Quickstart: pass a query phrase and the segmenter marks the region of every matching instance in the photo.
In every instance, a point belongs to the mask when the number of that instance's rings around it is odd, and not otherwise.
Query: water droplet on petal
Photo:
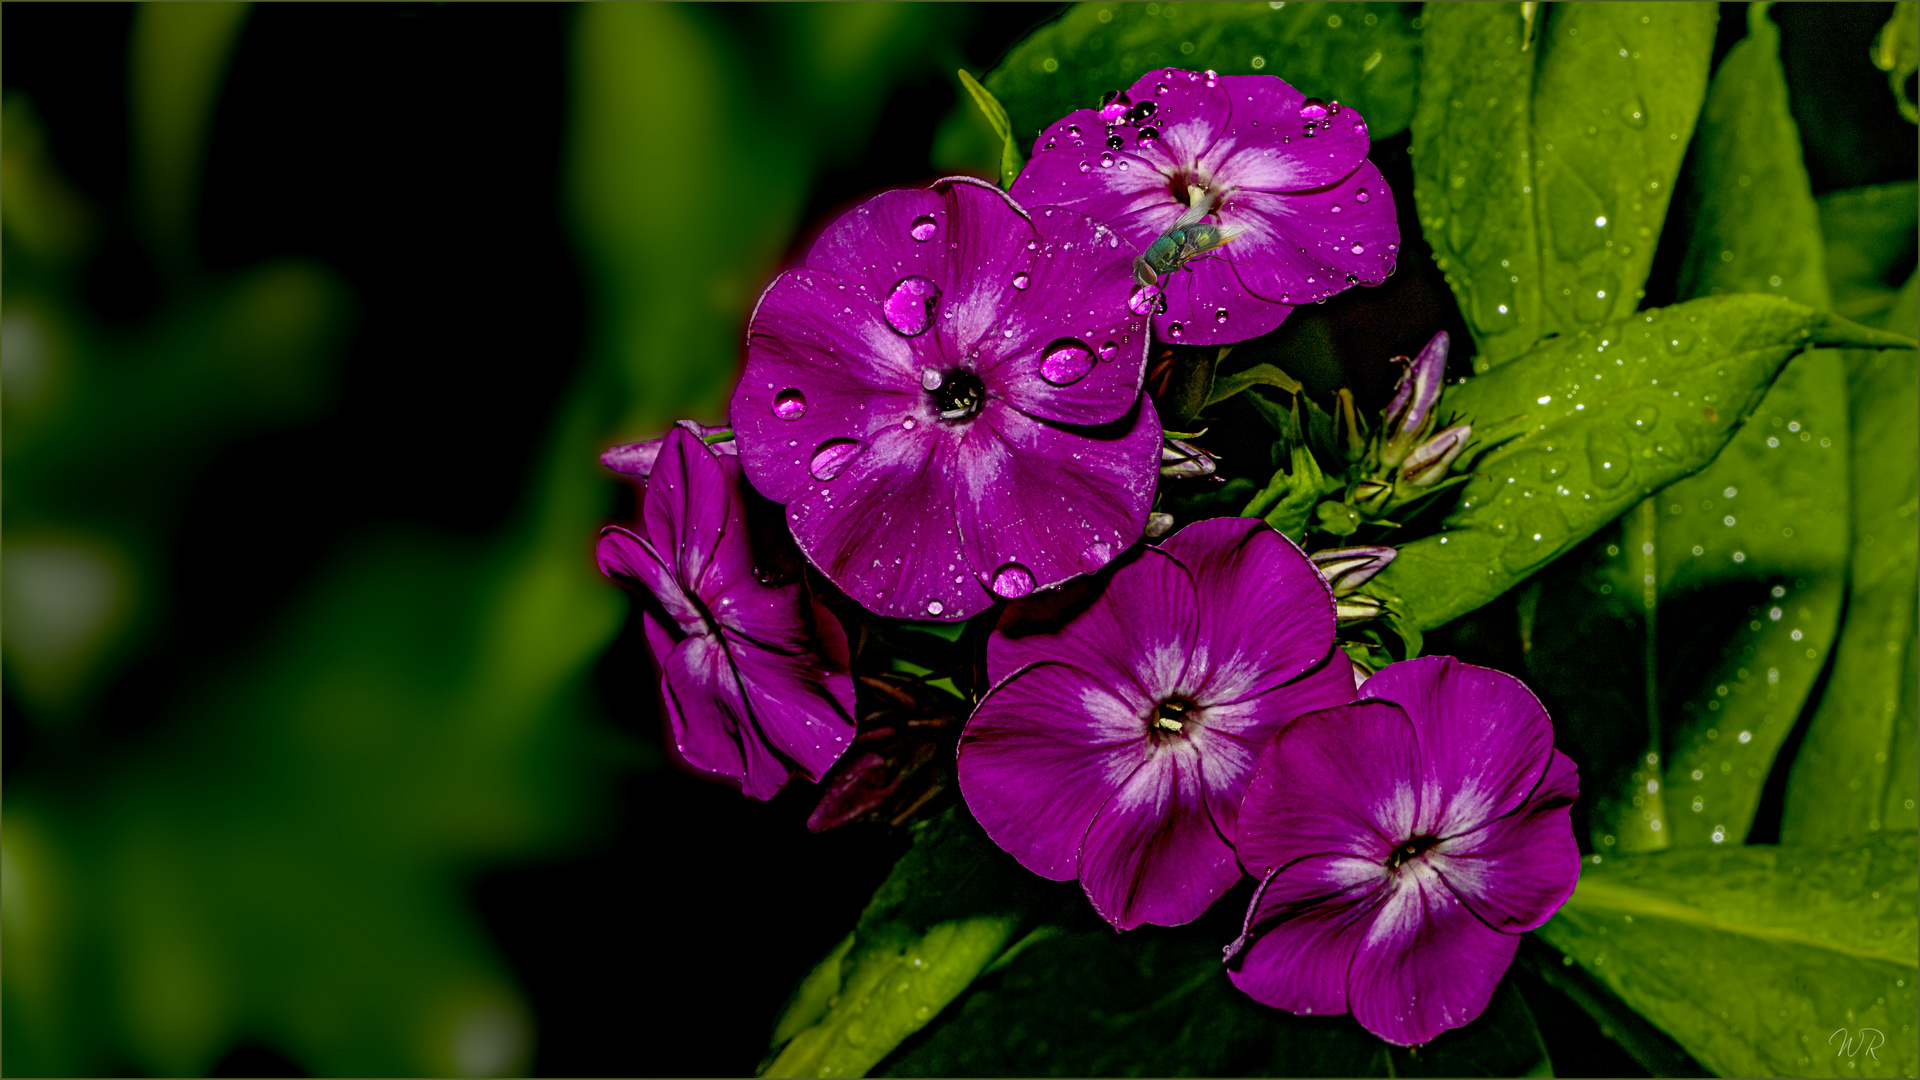
[[[1113,559],[1113,545],[1104,541],[1097,541],[1088,545],[1082,552],[1079,559],[1080,566],[1084,572],[1092,573],[1099,570]]]
[[[1181,323],[1174,322],[1169,325],[1168,334],[1169,338],[1180,339],[1183,335],[1183,327]]]
[[[797,420],[805,415],[807,408],[807,402],[802,390],[790,387],[780,392],[774,399],[773,412],[780,419],[790,421]]]
[[[936,599],[928,602],[926,606],[927,613],[931,615],[938,616],[944,612],[944,605],[940,600]]]
[[[1229,320],[1229,313],[1227,309],[1223,307],[1217,309],[1215,313],[1215,318],[1217,323],[1224,324]]]
[[[1106,142],[1107,147],[1112,150],[1120,150],[1124,145],[1124,138],[1118,134],[1114,134],[1109,136]]]
[[[1168,93],[1170,89],[1165,83],[1159,83],[1156,87],[1156,94],[1162,96]]]
[[[1162,291],[1157,285],[1140,285],[1136,284],[1129,294],[1128,305],[1132,312],[1139,315],[1146,315],[1152,312]]]
[[[925,332],[932,324],[939,297],[938,287],[929,279],[917,275],[906,277],[895,283],[883,304],[884,317],[892,329],[903,336],[912,337]]]
[[[815,449],[809,465],[809,472],[817,481],[829,481],[841,474],[865,448],[865,444],[853,438],[837,438],[824,441]]]
[[[1100,360],[1105,361],[1112,360],[1117,353],[1118,348],[1115,342],[1110,340],[1103,343],[1098,350],[1098,356]]]
[[[1316,97],[1307,97],[1299,109],[1299,117],[1304,120],[1317,120],[1329,114],[1324,102]]]
[[[1010,562],[1000,567],[995,573],[991,585],[992,591],[999,596],[1011,599],[1024,596],[1031,592],[1035,585],[1035,579],[1029,570],[1017,562]]]
[[[1355,194],[1356,201],[1363,203],[1369,201],[1370,195],[1369,190],[1363,187],[1357,190]]]
[[[1083,174],[1089,174],[1092,170],[1092,166],[1090,162],[1083,160],[1078,164],[1078,171]]]
[[[1310,122],[1305,125],[1303,132],[1303,137],[1310,138],[1316,137],[1320,130],[1314,123]]]
[[[1216,71],[1209,69],[1204,72],[1205,85],[1209,88],[1217,87],[1218,83],[1218,77]]]
[[[1099,160],[1101,168],[1109,168],[1114,164],[1115,158],[1110,152],[1103,152]]]
[[[1044,380],[1056,386],[1070,385],[1085,376],[1093,367],[1094,357],[1092,349],[1081,340],[1062,337],[1044,349],[1040,372]]]
[[[1079,138],[1081,134],[1081,130],[1078,125],[1069,125],[1066,130],[1067,136],[1071,138]]]
[[[1364,247],[1362,243],[1356,242],[1350,248],[1351,253],[1355,255],[1360,255],[1364,254]]]
[[[939,389],[944,381],[942,373],[933,369],[926,369],[922,371],[921,384],[925,390],[931,391]]]
[[[1023,290],[1028,289],[1031,283],[1031,278],[1029,274],[1023,272],[1015,275],[1012,282],[1016,289]]]
[[[1137,135],[1137,141],[1142,146],[1150,146],[1156,143],[1159,136],[1157,129],[1149,126],[1141,128]]]

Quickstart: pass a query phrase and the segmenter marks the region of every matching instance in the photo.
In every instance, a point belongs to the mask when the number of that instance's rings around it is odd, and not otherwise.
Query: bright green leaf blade
[[[1025,141],[1072,110],[1097,107],[1103,92],[1128,89],[1152,68],[1213,69],[1224,75],[1268,74],[1277,76],[1306,94],[1358,108],[1376,141],[1403,131],[1411,118],[1420,42],[1410,5],[1306,2],[1275,8],[1265,3],[1169,4],[1152,8],[1139,4],[1082,3],[1020,43],[986,81],[1007,108],[1016,134]]]
[[[1443,532],[1401,547],[1395,561],[1365,589],[1423,631],[1441,625],[1493,599],[1651,493],[1708,464],[1756,404],[1786,361],[1808,347],[1826,344],[1900,345],[1911,339],[1863,327],[1775,297],[1737,296],[1700,300],[1623,319],[1583,334],[1554,338],[1519,360],[1448,390],[1444,407],[1471,420],[1491,448],[1472,463],[1475,475]]]
[[[1746,838],[1775,756],[1799,716],[1836,636],[1848,571],[1848,423],[1845,378],[1839,353],[1818,349],[1792,359],[1747,423],[1709,467],[1660,493],[1654,518],[1662,612],[1659,654],[1667,843],[1707,845]],[[1726,55],[1710,86],[1690,165],[1690,235],[1679,280],[1682,298],[1746,292],[1779,295],[1816,308],[1830,307],[1819,218],[1788,103],[1778,32],[1761,3],[1748,7],[1749,34]],[[1734,622],[1731,639],[1699,632],[1730,613]]]
[[[844,942],[806,980],[776,1028],[775,1056],[763,1072],[770,1077],[861,1076],[947,1006],[1025,929],[1037,924],[1059,901],[1063,888],[1029,873],[993,843],[958,806],[926,825],[862,913],[849,944]],[[820,989],[831,987],[822,1006]]]
[[[1205,402],[1209,406],[1222,402],[1256,385],[1271,386],[1299,396],[1303,388],[1299,382],[1274,365],[1263,363],[1248,369],[1215,379]]]
[[[999,171],[1002,188],[1011,188],[1025,161],[1020,148],[1020,141],[1015,136],[1005,109],[968,71],[961,69],[956,72],[959,80],[1000,141]]]
[[[179,271],[191,259],[200,175],[220,86],[250,5],[224,2],[137,7],[130,47],[131,132],[139,183],[136,194],[149,238],[169,269]]]
[[[1911,1076],[1920,1062],[1915,1039],[1917,974],[1916,836],[1902,834],[1837,848],[1735,847],[1727,850],[1691,849],[1586,863],[1575,895],[1539,933],[1679,1042],[1705,1066],[1725,1076]],[[1828,1040],[1839,1030],[1857,1037],[1864,1027],[1881,1033],[1878,1057],[1840,1058]]]
[[[1789,776],[1782,826],[1782,840],[1797,843],[1838,843],[1881,829],[1912,829],[1919,825],[1916,754],[1916,648],[1920,648],[1916,606],[1920,552],[1920,435],[1914,418],[1920,413],[1920,357],[1911,352],[1846,353],[1853,429],[1852,515],[1853,541],[1851,593],[1833,673]],[[1915,330],[1914,291],[1911,280],[1890,320]]]
[[[1712,4],[1565,3],[1546,6],[1530,49],[1519,4],[1428,4],[1419,104],[1414,121],[1415,196],[1422,227],[1480,345],[1475,368],[1483,371],[1518,356],[1549,335],[1573,333],[1630,314],[1638,304],[1677,175],[1705,92],[1717,13]]]
[[[1920,216],[1920,186],[1911,180],[1827,193],[1818,199],[1820,224],[1826,247],[1826,265],[1836,312],[1863,322],[1887,309],[1905,274],[1913,270],[1916,251],[1916,218]]]
[[[1699,1077],[1712,1076],[1669,1036],[1622,1001],[1589,973],[1540,941],[1536,935],[1529,935],[1523,942],[1516,962],[1595,1019],[1602,1035],[1617,1043],[1654,1077]]]

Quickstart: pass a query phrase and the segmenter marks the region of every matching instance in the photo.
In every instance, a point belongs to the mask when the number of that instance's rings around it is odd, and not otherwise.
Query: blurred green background
[[[765,809],[665,765],[645,650],[621,636],[628,603],[592,566],[595,530],[630,498],[595,463],[605,444],[651,434],[678,415],[720,419],[751,300],[798,246],[803,225],[881,185],[914,183],[993,152],[990,133],[954,109],[956,68],[985,69],[1052,6],[483,6],[7,5],[4,143],[4,1061],[7,1074],[317,1073],[366,1075],[749,1071],[781,1000],[884,875],[897,841],[868,835],[808,842],[803,794]]]
[[[791,987],[845,932],[905,841],[873,832],[805,833],[806,789],[762,806],[672,768],[662,753],[652,670],[623,596],[592,569],[596,527],[631,511],[631,495],[594,464],[605,444],[652,435],[677,415],[720,420],[750,304],[828,215],[874,190],[960,170],[993,175],[999,146],[954,83],[955,68],[984,73],[1058,5],[6,5],[0,216],[5,278],[0,406],[4,423],[4,818],[0,822],[1,1071],[11,1074],[416,1075],[750,1073]],[[1891,5],[1782,5],[1783,52],[1816,193],[1912,177],[1911,137],[1865,54]],[[1410,257],[1395,286],[1416,332],[1463,324],[1435,270]],[[1325,313],[1379,365],[1361,305]]]

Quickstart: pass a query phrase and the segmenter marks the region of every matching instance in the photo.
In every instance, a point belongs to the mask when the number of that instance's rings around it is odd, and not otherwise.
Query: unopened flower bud
[[[1146,537],[1150,539],[1157,539],[1169,533],[1173,528],[1175,521],[1173,515],[1161,512],[1151,512],[1148,516],[1145,532]]]
[[[1433,409],[1441,395],[1451,339],[1445,331],[1439,331],[1408,365],[1385,412],[1381,453],[1381,463],[1390,466],[1398,464],[1430,425]]]
[[[1447,473],[1449,468],[1465,447],[1471,435],[1471,426],[1463,424],[1446,428],[1411,451],[1401,466],[1402,478],[1415,487],[1428,487],[1440,481]]]
[[[1336,409],[1334,418],[1336,430],[1335,442],[1349,463],[1358,462],[1364,455],[1367,441],[1364,421],[1360,419],[1350,389],[1342,388],[1336,394]]]
[[[1347,548],[1331,549],[1313,553],[1310,557],[1329,583],[1336,597],[1344,597],[1352,593],[1391,562],[1397,553],[1394,548],[1386,546],[1359,546]]]
[[[1376,478],[1368,478],[1355,485],[1348,499],[1349,505],[1368,513],[1377,513],[1383,508],[1393,492],[1393,484]]]
[[[1383,602],[1374,597],[1360,593],[1336,599],[1336,616],[1340,623],[1354,623],[1373,619],[1385,613],[1386,608]]]
[[[1205,451],[1180,439],[1167,438],[1163,444],[1160,473],[1165,478],[1199,478],[1213,475],[1216,470],[1215,459]]]

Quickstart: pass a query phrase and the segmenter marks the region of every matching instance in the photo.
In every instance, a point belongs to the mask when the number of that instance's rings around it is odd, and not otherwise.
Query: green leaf
[[[1920,1061],[1915,1042],[1918,961],[1915,861],[1920,851],[1915,835],[1900,834],[1838,848],[1746,847],[1682,850],[1588,862],[1573,897],[1538,933],[1675,1039],[1705,1066],[1725,1076],[1912,1075]],[[1877,1059],[1862,1053],[1843,1061],[1829,1042],[1842,1029],[1857,1038],[1864,1027],[1881,1033]]]
[[[1064,890],[1026,871],[990,840],[958,806],[928,823],[869,903],[852,934],[805,979],[776,1027],[772,1060],[762,1073],[771,1077],[861,1076],[958,996],[1024,930],[1032,927],[1056,906]]]
[[[1882,829],[1920,828],[1916,774],[1916,682],[1920,680],[1920,625],[1917,621],[1920,497],[1920,441],[1914,418],[1920,411],[1920,356],[1910,352],[1845,353],[1852,418],[1852,576],[1846,617],[1831,678],[1790,773],[1782,824],[1782,840],[1797,843],[1838,843]],[[1911,280],[1896,318],[1915,330],[1914,291]]]
[[[1399,133],[1411,119],[1420,40],[1412,4],[1306,3],[1273,6],[1265,3],[1172,4],[1080,3],[1020,43],[986,81],[1008,108],[1016,132],[1035,133],[1075,109],[1097,107],[1102,93],[1127,89],[1153,68],[1213,69],[1224,75],[1275,74],[1305,94],[1342,102],[1361,111],[1376,141]]]
[[[1710,466],[1661,492],[1648,541],[1656,545],[1661,616],[1656,654],[1660,687],[1659,744],[1664,744],[1664,843],[1705,845],[1746,838],[1776,754],[1800,714],[1836,636],[1847,576],[1848,417],[1845,378],[1840,353],[1816,349],[1791,360],[1756,411]],[[1819,221],[1788,102],[1777,31],[1762,3],[1748,7],[1749,34],[1729,51],[1712,81],[1689,168],[1692,226],[1679,280],[1682,298],[1743,292],[1778,294],[1819,309],[1830,306]]]
[[[1515,963],[1561,994],[1596,1021],[1602,1035],[1617,1043],[1654,1077],[1700,1077],[1711,1076],[1683,1048],[1575,963],[1544,944],[1537,935],[1527,935]]]
[[[1429,4],[1413,144],[1416,205],[1425,235],[1480,346],[1474,366],[1483,371],[1517,357],[1551,334],[1567,335],[1629,315],[1638,304],[1677,175],[1705,92],[1717,13],[1710,3],[1558,3],[1546,6],[1529,49],[1520,4]]]
[[[1215,379],[1204,404],[1211,406],[1226,400],[1256,385],[1271,386],[1295,395],[1301,395],[1303,388],[1300,383],[1285,372],[1271,364],[1261,363],[1243,371]]]
[[[1920,185],[1911,180],[1833,192],[1818,198],[1820,224],[1826,247],[1825,259],[1836,312],[1865,322],[1886,310],[1905,275],[1912,271],[1915,254],[1916,218],[1920,216]]]
[[[1002,143],[999,164],[1000,181],[1003,188],[1010,188],[1026,162],[1020,150],[1020,142],[1015,136],[1006,111],[990,92],[964,69],[958,69],[957,77]]]
[[[1240,907],[1224,900],[1195,923],[1175,928],[1145,927],[1119,935],[1105,926],[1079,924],[1045,938],[975,985],[957,1008],[883,1065],[884,1076],[1026,1075],[1031,1076],[1495,1076],[1552,1075],[1532,1014],[1511,984],[1503,984],[1480,1019],[1415,1050],[1389,1046],[1363,1030],[1349,1016],[1303,1017],[1261,1006],[1231,985],[1221,961],[1221,946],[1239,932]]]
[[[1402,546],[1394,562],[1365,588],[1420,629],[1434,628],[1493,599],[1651,493],[1708,464],[1754,407],[1786,360],[1811,346],[1856,344],[1896,348],[1909,340],[1772,297],[1736,296],[1705,299],[1636,315],[1575,336],[1554,338],[1519,360],[1448,390],[1444,408],[1471,419],[1488,449],[1472,465],[1475,475],[1442,533]]]

